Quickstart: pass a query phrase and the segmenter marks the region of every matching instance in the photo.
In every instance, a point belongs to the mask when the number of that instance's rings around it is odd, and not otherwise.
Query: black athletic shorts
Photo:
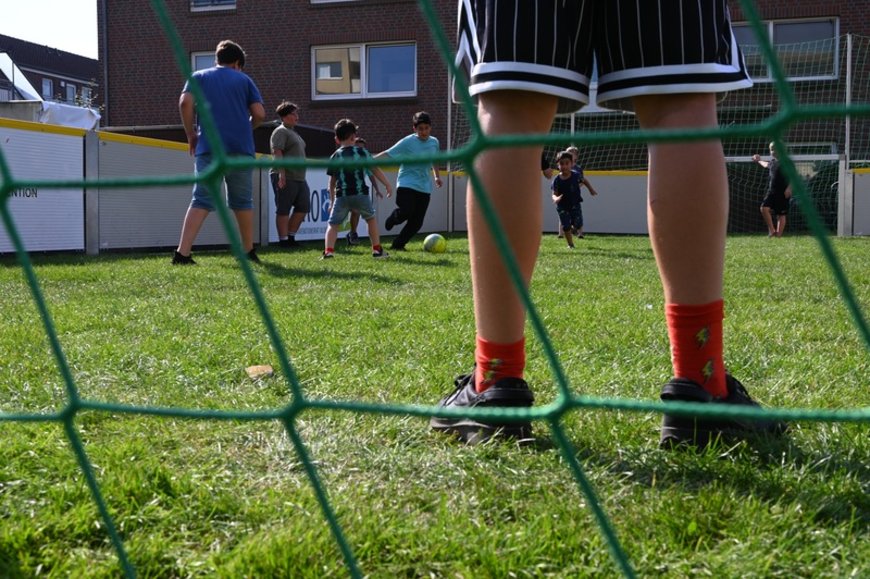
[[[767,193],[762,201],[761,206],[770,208],[772,213],[776,215],[785,215],[788,213],[789,205],[789,199],[783,194]]]
[[[457,65],[466,71],[471,95],[500,90],[522,90],[559,96],[559,113],[573,112],[590,102],[590,85],[595,65],[598,73],[597,102],[612,108],[632,110],[631,97],[650,94],[721,93],[753,85],[731,29],[727,0],[459,0]]]

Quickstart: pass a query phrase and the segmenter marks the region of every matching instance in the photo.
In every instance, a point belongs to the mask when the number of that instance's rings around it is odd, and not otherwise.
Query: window
[[[44,78],[42,81],[42,95],[43,99],[48,100],[53,100],[54,96],[53,80]]]
[[[776,21],[763,23],[767,38],[771,40],[774,50],[786,76],[791,80],[806,80],[833,79],[838,77],[839,44],[838,37],[838,23],[835,18],[816,20]],[[743,51],[747,66],[754,81],[772,81],[772,76],[762,50],[761,43],[755,35],[749,23],[733,25],[734,33]]]
[[[190,0],[190,7],[191,11],[227,10],[234,9],[236,8],[236,0]]]
[[[391,44],[371,44],[317,47],[313,48],[312,56],[313,68],[313,99],[321,100],[347,98],[373,98],[411,96],[416,96],[416,45],[412,43],[395,43]]]
[[[80,96],[82,104],[89,107],[92,105],[93,99],[92,87],[82,87]]]
[[[191,61],[192,71],[194,72],[212,67],[215,65],[215,55],[213,51],[209,52],[196,52],[191,54]]]
[[[66,89],[66,102],[72,104],[76,102],[76,85],[67,82],[65,89]]]

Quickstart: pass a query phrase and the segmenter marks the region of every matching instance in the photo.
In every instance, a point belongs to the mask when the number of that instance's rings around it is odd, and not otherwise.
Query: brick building
[[[331,128],[339,118],[350,117],[359,124],[371,150],[380,151],[411,131],[412,114],[426,109],[433,117],[433,133],[445,144],[447,135],[447,68],[437,50],[416,0],[366,0],[344,1],[293,0],[167,0],[167,15],[177,30],[184,59],[195,69],[213,65],[216,42],[228,38],[238,42],[247,52],[246,72],[256,81],[272,119],[276,105],[285,98],[301,106],[299,128],[308,145],[308,156],[326,156],[334,150]],[[158,126],[162,133],[182,139],[177,103],[184,79],[165,31],[148,4],[133,0],[101,0],[98,6],[102,82],[107,96],[103,113],[103,126],[156,137],[148,128]],[[437,0],[432,3],[449,38],[454,37],[456,0]],[[258,151],[267,152],[270,126],[257,130]]]
[[[247,73],[259,84],[268,112],[285,97],[302,106],[300,125],[312,156],[324,156],[333,150],[330,128],[342,116],[357,121],[372,150],[382,150],[410,131],[413,112],[426,109],[434,119],[434,133],[446,146],[448,131],[448,73],[417,0],[167,0],[168,17],[178,34],[180,58],[196,69],[211,65],[216,42],[227,37],[240,43],[248,53]],[[100,0],[98,6],[100,43],[101,83],[105,96],[102,125],[126,132],[182,138],[176,101],[184,81],[171,43],[150,6],[134,0]],[[822,44],[811,58],[823,67],[819,80],[840,76],[837,44],[823,41],[849,33],[870,37],[870,21],[865,17],[866,0],[756,0],[756,6],[774,43],[821,40]],[[432,0],[431,5],[451,47],[455,36],[456,0]],[[750,44],[753,38],[738,1],[732,0],[731,8],[738,38]],[[763,84],[769,72],[757,50],[747,47],[748,62]],[[267,153],[269,126],[257,131],[258,149]],[[789,66],[802,67],[802,62],[791,62]]]
[[[99,73],[99,64],[97,60],[0,34],[0,53],[5,53],[24,75],[32,86],[44,100],[74,105],[99,107],[99,96],[97,88],[97,80]],[[0,101],[22,100],[23,96],[13,87],[13,80],[0,73]]]

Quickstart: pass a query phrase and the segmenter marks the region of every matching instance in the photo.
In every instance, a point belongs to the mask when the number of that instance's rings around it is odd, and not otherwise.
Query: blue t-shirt
[[[582,175],[573,170],[567,179],[563,179],[561,174],[555,177],[551,188],[556,195],[562,195],[562,199],[557,202],[557,210],[569,210],[582,202],[581,190],[582,186]]]
[[[431,194],[433,181],[430,173],[432,169],[432,163],[415,164],[401,163],[397,179],[397,187],[406,187],[424,193]],[[401,139],[385,152],[391,157],[415,155],[436,155],[439,150],[439,142],[436,138],[431,136],[425,141],[420,140],[415,133]]]
[[[208,103],[220,137],[228,154],[242,154],[255,156],[255,149],[253,135],[250,119],[250,105],[263,102],[259,90],[251,79],[243,72],[227,67],[218,66],[195,72],[193,75],[197,80]],[[198,140],[195,155],[211,154],[212,148],[200,126],[197,117],[197,128]],[[187,81],[182,92],[192,92]],[[197,103],[197,107],[201,107],[203,103]]]
[[[327,169],[327,175],[336,177],[336,196],[340,197],[358,195],[368,195],[369,188],[366,182],[367,170],[361,167],[353,168],[343,168],[331,167]],[[372,157],[367,149],[354,145],[343,146],[333,153],[330,159],[335,159],[340,158],[358,160]]]

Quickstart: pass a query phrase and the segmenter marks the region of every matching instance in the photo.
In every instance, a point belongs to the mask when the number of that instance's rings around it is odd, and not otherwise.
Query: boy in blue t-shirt
[[[322,259],[334,258],[334,249],[338,234],[339,227],[351,211],[358,211],[361,217],[366,221],[372,246],[372,258],[385,258],[390,255],[382,249],[374,209],[369,194],[369,189],[365,179],[369,173],[384,185],[387,197],[391,196],[391,186],[379,167],[349,167],[345,168],[331,167],[326,170],[329,176],[330,212],[325,238],[325,248]],[[351,159],[355,160],[371,158],[370,154],[366,149],[355,144],[357,126],[350,119],[341,119],[335,126],[335,139],[339,147],[330,159]]]
[[[391,248],[398,251],[404,250],[407,243],[421,229],[430,202],[432,190],[432,181],[429,175],[430,169],[434,177],[435,185],[440,188],[442,184],[438,168],[430,163],[402,163],[398,171],[396,190],[396,208],[386,220],[385,227],[387,231],[391,230],[394,226],[405,222],[406,224],[392,242]],[[421,111],[414,114],[413,121],[414,133],[404,137],[387,150],[377,154],[374,158],[405,156],[432,156],[439,152],[439,140],[431,135],[431,120],[428,113]]]
[[[553,192],[552,197],[560,220],[560,224],[569,248],[574,248],[573,233],[578,232],[579,238],[583,236],[582,231],[583,223],[581,190],[583,185],[583,177],[581,172],[574,170],[574,157],[569,151],[562,151],[558,157],[559,174],[554,178],[551,188]],[[589,189],[593,196],[598,194],[593,190]]]

